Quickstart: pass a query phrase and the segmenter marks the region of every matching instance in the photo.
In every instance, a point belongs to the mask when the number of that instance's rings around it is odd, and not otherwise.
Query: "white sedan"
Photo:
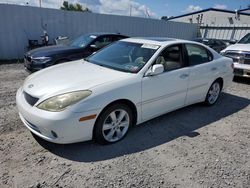
[[[16,97],[20,118],[28,129],[36,135],[48,141],[56,143],[72,143],[94,139],[101,144],[113,143],[122,139],[127,133],[132,125],[136,125],[166,113],[188,105],[204,101],[208,105],[215,104],[222,90],[231,83],[233,76],[233,63],[231,59],[221,56],[213,50],[199,43],[182,40],[162,38],[131,38],[119,41],[107,47],[86,59],[54,66],[30,75],[18,91]]]

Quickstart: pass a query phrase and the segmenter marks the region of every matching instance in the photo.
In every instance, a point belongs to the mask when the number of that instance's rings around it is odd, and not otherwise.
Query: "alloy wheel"
[[[214,104],[217,100],[219,96],[221,88],[220,89],[220,84],[217,82],[215,82],[215,84],[214,82],[210,88],[209,92],[208,93],[208,99],[207,97],[209,104]]]
[[[124,109],[116,109],[110,113],[104,121],[102,128],[102,134],[106,141],[111,142],[115,142],[123,138],[124,136],[127,132],[130,124],[130,120],[129,115]]]

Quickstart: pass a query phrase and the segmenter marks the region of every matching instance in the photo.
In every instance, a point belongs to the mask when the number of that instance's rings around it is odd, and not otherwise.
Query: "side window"
[[[194,44],[186,44],[187,53],[188,57],[189,63],[190,66],[197,65],[211,61],[212,61],[213,58],[211,53],[205,48],[201,46]]]
[[[116,41],[124,39],[126,37],[121,36],[117,35],[119,36],[113,36],[113,41]]]
[[[110,36],[103,36],[105,37],[101,37],[96,40],[94,44],[96,47],[96,48],[100,48],[98,49],[102,48],[107,45],[111,43],[112,43],[112,37]]]
[[[224,45],[224,43],[222,41],[218,40],[216,42],[218,46]]]
[[[182,56],[182,49],[181,45],[175,45],[168,47],[162,51],[158,57],[157,58],[155,62],[155,64],[162,64],[164,67],[164,71],[168,71],[176,69],[183,67]]]
[[[206,45],[211,45],[212,46],[216,45],[216,42],[213,40],[209,40]]]

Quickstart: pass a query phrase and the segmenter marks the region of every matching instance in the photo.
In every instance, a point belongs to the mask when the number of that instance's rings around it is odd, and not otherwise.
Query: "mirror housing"
[[[151,76],[158,75],[164,72],[164,66],[161,64],[156,64],[154,65],[146,72],[145,76]]]
[[[238,41],[234,39],[232,40],[231,41],[230,39],[229,44],[236,44]]]

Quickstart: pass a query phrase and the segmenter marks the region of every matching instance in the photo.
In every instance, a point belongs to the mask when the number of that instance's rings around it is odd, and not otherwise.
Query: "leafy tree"
[[[69,1],[64,1],[63,4],[60,9],[62,10],[73,11],[87,12],[91,12],[91,11],[90,9],[86,7],[87,8],[83,8],[81,4],[78,3],[74,4],[67,2]]]

